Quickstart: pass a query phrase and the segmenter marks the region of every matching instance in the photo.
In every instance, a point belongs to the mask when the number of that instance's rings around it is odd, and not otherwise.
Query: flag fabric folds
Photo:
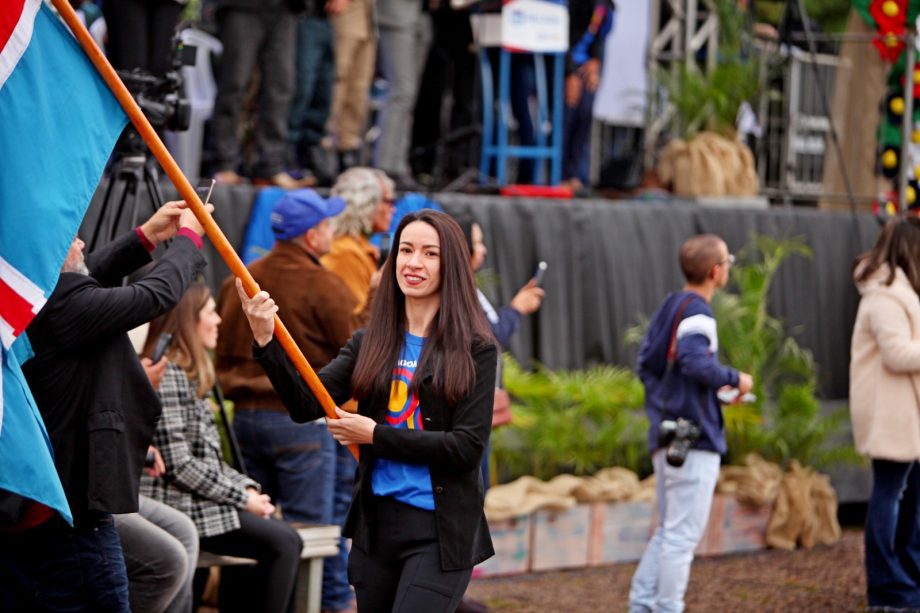
[[[20,367],[28,355],[27,335],[22,334],[54,289],[62,265],[118,137],[127,122],[125,114],[72,35],[49,7],[39,0],[1,0],[0,5],[0,341],[2,356],[0,411],[0,487],[50,506],[70,521],[71,514],[53,463],[50,441]]]

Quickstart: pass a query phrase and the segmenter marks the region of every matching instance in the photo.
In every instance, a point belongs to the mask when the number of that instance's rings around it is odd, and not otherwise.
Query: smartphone
[[[548,266],[545,261],[540,261],[533,276],[534,281],[535,279],[536,286],[540,287],[543,281],[544,275]]]
[[[152,450],[148,450],[148,452],[146,455],[144,465],[147,468],[154,468],[155,464],[156,456]]]
[[[720,390],[717,392],[717,396],[723,404],[733,404],[738,398],[740,391],[736,388],[730,388],[732,389]],[[750,404],[756,402],[757,398],[755,394],[749,392],[741,396],[740,402],[744,404]]]
[[[159,363],[173,339],[173,335],[170,333],[161,333],[157,341],[154,352],[151,358],[153,364]]]
[[[203,179],[199,180],[196,190],[200,197],[204,196],[202,203],[206,205],[209,201],[216,183],[216,179],[210,178],[212,179]]]

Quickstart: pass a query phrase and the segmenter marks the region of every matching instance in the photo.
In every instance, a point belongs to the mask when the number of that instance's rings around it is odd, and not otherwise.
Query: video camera
[[[175,131],[183,131],[189,129],[191,116],[191,106],[184,94],[184,83],[181,71],[182,66],[194,66],[196,47],[183,44],[177,33],[173,40],[173,51],[171,57],[171,68],[162,76],[155,75],[146,70],[138,68],[117,72],[154,128]]]

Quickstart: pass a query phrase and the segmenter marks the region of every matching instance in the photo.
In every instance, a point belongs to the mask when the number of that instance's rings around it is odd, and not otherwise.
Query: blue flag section
[[[0,208],[0,339],[2,346],[2,403],[0,407],[0,487],[50,506],[70,521],[72,517],[53,463],[48,437],[20,367],[26,352],[21,335],[53,291],[63,263],[116,142],[128,119],[66,26],[39,0],[3,0],[0,4]]]

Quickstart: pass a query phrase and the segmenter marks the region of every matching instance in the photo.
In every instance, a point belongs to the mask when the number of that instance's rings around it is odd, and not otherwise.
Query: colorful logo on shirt
[[[408,394],[414,372],[415,363],[413,362],[410,369],[401,364],[394,370],[386,422],[389,426],[423,430],[424,428],[421,419],[421,413],[419,409],[419,400],[416,394]]]

